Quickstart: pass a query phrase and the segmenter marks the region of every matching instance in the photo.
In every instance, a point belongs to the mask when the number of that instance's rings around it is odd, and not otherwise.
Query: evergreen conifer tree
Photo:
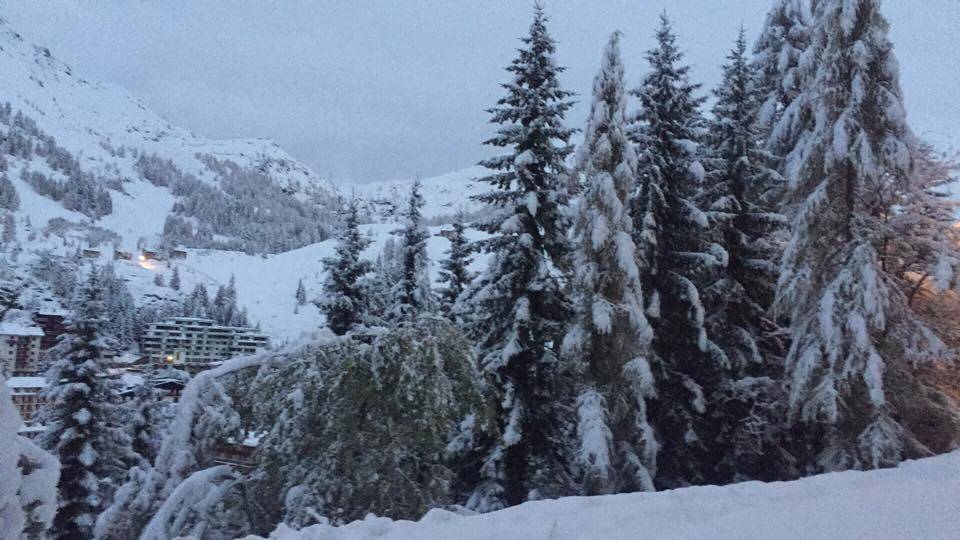
[[[488,268],[466,293],[469,329],[479,348],[481,364],[501,396],[499,417],[501,436],[490,449],[481,469],[482,478],[468,504],[480,510],[491,510],[537,498],[554,496],[569,492],[568,456],[570,423],[564,396],[564,377],[556,350],[570,316],[570,306],[555,268],[565,268],[568,251],[564,160],[571,151],[569,140],[573,131],[563,126],[564,113],[571,107],[571,93],[561,88],[557,77],[562,70],[554,61],[555,44],[548,32],[543,7],[537,4],[530,32],[509,68],[511,81],[503,85],[507,93],[491,111],[493,122],[501,125],[498,134],[486,143],[511,150],[482,164],[495,172],[482,180],[496,189],[476,199],[496,208],[496,216],[479,226],[492,236],[479,244],[492,257]]]
[[[105,508],[129,467],[135,464],[129,436],[119,423],[120,415],[114,400],[114,384],[107,377],[104,355],[109,340],[100,331],[106,320],[103,290],[98,272],[92,267],[88,279],[81,288],[74,312],[67,322],[67,331],[53,350],[55,361],[47,372],[48,386],[43,395],[49,403],[41,417],[47,428],[40,440],[42,446],[55,455],[61,463],[61,473],[58,485],[59,508],[50,533],[51,538],[65,539],[90,538],[96,516]]]
[[[638,249],[643,289],[646,296],[646,312],[653,329],[653,354],[650,363],[656,383],[656,397],[648,402],[650,419],[660,444],[656,479],[658,487],[672,487],[705,482],[704,464],[709,462],[715,425],[707,411],[707,393],[720,383],[725,359],[723,353],[707,336],[705,310],[701,298],[701,289],[709,275],[725,264],[726,254],[721,247],[710,241],[708,218],[694,201],[702,192],[705,174],[700,145],[705,122],[697,108],[703,100],[693,96],[699,85],[691,84],[670,22],[664,14],[656,34],[657,46],[646,54],[652,69],[635,92],[641,102],[636,128],[632,134],[639,146],[639,189],[630,205],[634,221],[634,240]]]
[[[803,58],[810,44],[813,20],[809,0],[776,0],[767,17],[753,51],[754,56],[752,64],[757,76],[755,94],[758,99],[757,128],[765,137],[767,149],[781,159],[792,147],[801,132],[800,128],[806,120],[807,112],[802,102],[795,102],[805,87],[806,70],[803,65],[811,60]]]
[[[178,267],[174,266],[172,274],[169,284],[171,289],[178,291],[180,290],[181,284],[180,276]]]
[[[619,46],[620,33],[614,33],[604,51],[601,69],[594,80],[593,99],[584,142],[579,151],[577,171],[585,177],[578,217],[575,224],[573,265],[576,271],[572,286],[577,319],[564,341],[564,353],[583,373],[578,400],[578,423],[579,445],[577,455],[584,491],[589,494],[652,490],[657,445],[646,417],[646,399],[653,397],[655,391],[648,362],[651,333],[644,311],[640,277],[632,235],[633,223],[629,213],[629,200],[637,170],[637,156],[627,132],[624,72]]]
[[[335,257],[324,259],[323,264],[327,274],[324,297],[319,306],[326,316],[328,325],[332,331],[338,335],[344,335],[356,325],[362,323],[366,301],[360,279],[371,270],[370,262],[361,259],[361,254],[370,241],[362,235],[359,230],[357,205],[355,200],[351,200],[347,207],[339,237]]]
[[[890,466],[906,458],[923,455],[928,451],[917,434],[920,422],[935,423],[928,395],[918,384],[911,364],[938,350],[940,344],[907,307],[905,298],[881,263],[884,215],[890,214],[898,186],[911,179],[916,143],[907,124],[896,64],[879,0],[824,0],[818,3],[810,57],[815,59],[804,96],[817,121],[791,151],[785,170],[794,186],[792,201],[798,208],[782,263],[776,306],[791,322],[792,344],[786,358],[789,418],[813,453],[803,461],[809,471]]]
[[[468,288],[474,277],[468,268],[472,261],[472,255],[474,248],[467,239],[465,234],[466,228],[464,221],[464,216],[462,212],[458,212],[451,229],[449,238],[450,247],[447,253],[447,258],[442,261],[439,281],[448,285],[440,289],[439,293],[444,313],[449,316],[453,316],[458,297]]]
[[[394,233],[401,235],[399,269],[399,280],[392,289],[393,304],[390,317],[395,320],[410,320],[422,313],[431,311],[434,306],[429,275],[429,260],[426,249],[428,233],[422,224],[421,210],[424,204],[424,200],[420,192],[421,185],[419,180],[415,180],[411,189],[407,210],[403,214],[405,222],[404,228]]]
[[[711,406],[722,432],[713,445],[721,452],[711,482],[723,483],[759,475],[764,479],[777,478],[776,469],[788,460],[780,459],[775,426],[781,425],[780,418],[771,416],[776,412],[783,348],[776,337],[778,328],[767,314],[772,304],[778,273],[780,232],[785,228],[786,218],[774,210],[778,198],[769,195],[781,192],[782,179],[769,165],[773,159],[764,149],[758,117],[760,106],[755,88],[757,79],[754,66],[747,61],[745,35],[742,29],[723,69],[723,80],[715,92],[714,118],[708,139],[716,169],[706,195],[710,202],[709,213],[718,241],[727,253],[727,264],[716,272],[716,279],[703,293],[709,315],[706,320],[710,338],[722,348],[728,360],[726,378],[721,386],[709,389]]]
[[[298,282],[297,289],[295,295],[296,304],[299,306],[305,305],[307,300],[307,295],[306,290],[304,286],[302,278]]]

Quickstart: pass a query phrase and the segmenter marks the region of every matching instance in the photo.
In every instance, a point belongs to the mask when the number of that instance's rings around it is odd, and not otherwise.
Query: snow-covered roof
[[[31,376],[33,377],[12,377],[7,379],[6,383],[9,388],[42,388],[47,386],[45,377]]]
[[[39,327],[34,325],[18,322],[0,322],[0,335],[15,336],[35,336],[40,337],[44,336],[43,330]]]

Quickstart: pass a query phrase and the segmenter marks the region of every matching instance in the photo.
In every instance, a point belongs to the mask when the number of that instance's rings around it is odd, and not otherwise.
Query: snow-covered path
[[[793,482],[768,483],[751,482],[721,487],[696,487],[663,492],[595,497],[574,497],[551,501],[534,502],[485,515],[463,516],[440,510],[431,511],[420,522],[400,521],[372,517],[342,527],[314,526],[298,532],[282,526],[270,536],[275,540],[434,539],[478,540],[507,539],[712,539],[716,540],[733,539],[873,539],[960,539],[960,451],[951,454],[907,463],[896,469],[866,472],[847,472],[822,475]]]

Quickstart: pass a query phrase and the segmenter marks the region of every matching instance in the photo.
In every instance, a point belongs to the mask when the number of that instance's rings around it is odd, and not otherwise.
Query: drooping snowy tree
[[[465,232],[466,231],[465,218],[462,212],[458,212],[450,230],[448,238],[451,246],[447,252],[447,258],[441,261],[441,269],[438,281],[447,285],[439,290],[443,312],[449,316],[453,316],[458,298],[469,286],[474,278],[473,273],[468,268],[472,261],[474,246],[467,240]]]
[[[118,484],[124,479],[127,469],[136,463],[136,457],[132,452],[130,438],[121,423],[122,416],[115,401],[114,384],[108,377],[104,355],[109,347],[109,339],[100,331],[107,319],[99,273],[91,267],[88,279],[80,289],[73,313],[67,321],[67,331],[53,350],[54,361],[47,373],[48,386],[42,394],[49,404],[41,411],[41,420],[46,426],[39,443],[58,458],[61,464],[61,473],[58,484],[59,508],[50,533],[51,538],[90,538],[96,517],[109,503]]]
[[[557,77],[562,70],[554,61],[555,44],[546,27],[546,15],[537,3],[533,22],[517,57],[507,69],[513,78],[503,86],[507,93],[491,111],[493,122],[500,125],[499,132],[486,143],[499,148],[510,148],[510,152],[482,163],[496,172],[482,180],[496,189],[476,199],[497,209],[494,217],[478,226],[492,236],[478,245],[492,256],[488,267],[464,295],[466,322],[480,352],[481,364],[501,395],[499,419],[502,436],[490,449],[482,470],[482,479],[468,505],[484,511],[569,492],[568,455],[569,412],[565,409],[562,367],[556,350],[570,316],[570,306],[556,269],[565,267],[568,251],[566,205],[565,159],[572,151],[569,141],[573,131],[563,126],[564,113],[571,107],[571,93],[561,88]]]
[[[709,336],[724,352],[728,361],[723,386],[710,389],[711,412],[722,430],[713,445],[721,453],[711,482],[724,483],[761,474],[763,479],[777,478],[777,467],[791,460],[782,458],[775,428],[782,424],[776,414],[779,395],[783,346],[779,337],[779,328],[768,314],[774,296],[779,266],[780,246],[787,219],[775,210],[779,199],[769,195],[781,192],[783,180],[770,166],[774,158],[764,148],[758,116],[761,106],[755,88],[757,78],[753,67],[747,60],[745,34],[742,30],[723,68],[723,80],[715,92],[716,99],[708,142],[715,168],[704,196],[717,239],[727,253],[727,264],[716,272],[712,283],[704,291],[704,301],[709,313],[706,322]]]
[[[18,434],[22,421],[11,400],[9,387],[0,373],[0,442],[0,513],[0,531],[9,538],[41,538],[51,523],[57,508],[57,485],[59,464],[55,458]]]
[[[810,48],[814,22],[814,6],[820,0],[775,0],[759,36],[754,45],[752,65],[756,72],[757,79],[755,92],[759,100],[758,127],[766,148],[771,154],[773,169],[789,177],[785,170],[787,162],[794,162],[788,156],[797,146],[798,141],[809,135],[810,127],[814,121],[811,105],[804,90],[810,84],[811,66],[815,58]],[[792,186],[788,182],[783,187],[783,191],[772,195],[783,198]],[[783,208],[790,212],[792,208],[788,205]]]
[[[707,337],[706,314],[701,298],[701,289],[710,274],[725,265],[728,254],[710,239],[708,217],[694,202],[703,189],[705,170],[700,158],[705,122],[698,109],[703,99],[693,96],[699,86],[691,83],[669,19],[664,13],[656,35],[657,45],[645,55],[652,68],[634,94],[640,98],[641,105],[631,136],[639,146],[638,187],[631,201],[631,213],[634,218],[634,241],[637,247],[647,317],[653,329],[651,364],[657,396],[648,401],[648,417],[655,430],[660,447],[655,481],[658,487],[672,487],[703,482],[705,467],[716,427],[707,409],[707,391],[720,385],[726,359],[724,353]]]
[[[344,335],[354,326],[363,322],[363,309],[365,305],[364,291],[359,280],[370,271],[370,262],[361,259],[361,254],[370,241],[359,232],[358,210],[356,200],[351,200],[346,208],[336,250],[336,255],[323,261],[324,268],[328,274],[325,283],[325,294],[318,306],[326,316],[328,325],[335,334]]]
[[[390,310],[390,318],[395,321],[409,321],[424,313],[430,312],[435,306],[430,285],[429,270],[429,260],[426,249],[426,242],[429,234],[423,225],[421,212],[425,201],[420,192],[421,185],[419,179],[412,184],[407,209],[403,214],[404,228],[394,233],[400,235],[399,254],[399,281],[392,286],[392,306]]]
[[[812,75],[804,93],[817,121],[789,154],[785,170],[795,188],[791,198],[798,208],[783,259],[776,304],[780,313],[791,320],[792,345],[786,358],[790,419],[812,452],[804,462],[809,471],[890,466],[908,458],[927,453],[912,425],[927,399],[918,387],[910,365],[938,349],[940,344],[907,307],[905,297],[881,265],[883,216],[891,210],[897,186],[910,180],[916,143],[906,122],[898,71],[879,0],[822,0],[817,7],[817,21],[811,44]]]
[[[461,467],[474,474],[468,464],[478,440],[492,423],[491,409],[470,342],[449,322],[438,318],[424,318],[415,325],[400,325],[389,328],[369,345],[346,339],[323,345],[284,368],[258,377],[250,387],[255,396],[262,396],[256,415],[268,434],[262,439],[254,475],[263,478],[259,489],[272,490],[271,503],[279,514],[274,518],[296,526],[306,526],[324,517],[334,523],[350,522],[370,513],[395,519],[417,519],[434,507],[462,502],[465,480],[460,475]],[[276,400],[276,388],[285,388],[286,400]]]
[[[578,390],[577,463],[584,492],[590,494],[652,490],[657,443],[646,417],[646,399],[654,396],[655,388],[648,362],[652,329],[646,319],[635,246],[632,238],[633,222],[629,213],[629,198],[634,186],[637,168],[637,154],[627,134],[626,98],[618,32],[613,34],[604,51],[600,70],[594,81],[592,105],[583,143],[577,157],[577,173],[583,175],[582,198],[574,228],[573,278],[572,287],[576,321],[564,340],[564,354],[582,373]]]

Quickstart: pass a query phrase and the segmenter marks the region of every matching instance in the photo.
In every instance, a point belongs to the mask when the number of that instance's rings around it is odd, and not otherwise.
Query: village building
[[[37,374],[41,369],[40,360],[41,342],[45,335],[42,327],[26,322],[0,322],[0,368],[7,376],[25,376]]]

